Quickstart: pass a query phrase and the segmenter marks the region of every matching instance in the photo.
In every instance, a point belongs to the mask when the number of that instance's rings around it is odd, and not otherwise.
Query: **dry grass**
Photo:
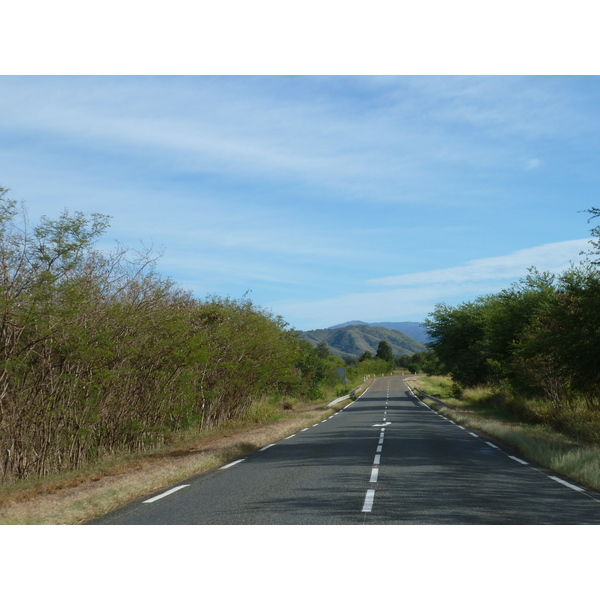
[[[439,398],[444,399],[452,397],[452,389],[453,383],[450,377],[444,376],[429,376],[425,377],[421,377],[409,380],[414,384],[428,394]]]
[[[287,436],[332,414],[346,405],[348,400],[328,409],[323,405],[298,405],[288,410],[275,422],[249,427],[240,423],[207,433],[184,432],[168,449],[135,457],[127,456],[119,457],[74,473],[51,476],[38,481],[24,481],[0,487],[0,524],[80,524],[102,515],[138,498],[146,496],[193,476],[209,471]]]

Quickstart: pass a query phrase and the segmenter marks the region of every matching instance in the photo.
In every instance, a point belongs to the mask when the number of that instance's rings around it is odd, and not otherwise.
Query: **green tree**
[[[326,342],[322,341],[317,344],[317,345],[315,349],[317,354],[320,358],[324,359],[330,356],[330,352]]]
[[[372,353],[368,350],[365,350],[359,357],[358,361],[361,362],[372,359],[373,357]]]
[[[454,308],[444,304],[438,304],[424,323],[432,340],[429,345],[435,352],[441,362],[448,368],[449,372],[456,381],[464,386],[476,385],[487,381],[488,369],[486,362],[486,357],[481,348],[485,338],[483,305],[482,301],[465,303]]]
[[[378,358],[387,362],[392,363],[394,362],[393,350],[389,343],[384,340],[380,340],[377,350],[376,354],[376,358]]]

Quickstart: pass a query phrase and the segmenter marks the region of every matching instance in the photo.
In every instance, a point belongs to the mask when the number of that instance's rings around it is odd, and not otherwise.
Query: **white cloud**
[[[580,252],[588,249],[589,238],[546,244],[541,246],[519,250],[507,255],[473,260],[468,262],[464,265],[450,268],[393,276],[370,280],[369,284],[388,286],[412,286],[445,283],[458,283],[490,280],[519,278],[526,275],[528,267],[534,266],[541,271],[547,271],[558,272],[568,268],[570,262],[576,260]]]

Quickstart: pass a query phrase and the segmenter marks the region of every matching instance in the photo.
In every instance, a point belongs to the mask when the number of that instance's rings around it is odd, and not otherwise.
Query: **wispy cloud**
[[[86,152],[92,147],[117,160],[141,160],[158,169],[174,172],[244,177],[335,191],[335,201],[360,200],[381,203],[469,203],[469,189],[478,190],[481,169],[504,174],[524,148],[506,133],[527,134],[527,139],[546,139],[557,129],[552,118],[557,104],[568,107],[568,99],[554,100],[551,109],[546,106],[549,97],[541,90],[519,89],[519,79],[439,78],[381,78],[375,86],[370,78],[342,78],[327,91],[319,78],[258,80],[253,78],[208,78],[199,80],[183,78],[108,78],[99,85],[96,79],[76,78],[42,80],[29,78],[2,81],[5,91],[0,97],[1,129],[39,137],[39,143],[60,151],[68,147]],[[565,109],[571,132],[581,131],[584,119]],[[492,96],[518,98],[509,111],[502,102],[489,103]],[[357,114],[354,97],[359,97],[364,108]],[[561,96],[548,82],[549,91]]]
[[[546,244],[541,246],[519,250],[507,255],[471,260],[464,265],[443,269],[387,277],[370,280],[369,284],[383,286],[412,286],[428,284],[473,282],[477,281],[520,278],[525,275],[529,267],[534,266],[541,271],[559,272],[567,268],[572,261],[576,261],[580,252],[588,248],[589,238]]]

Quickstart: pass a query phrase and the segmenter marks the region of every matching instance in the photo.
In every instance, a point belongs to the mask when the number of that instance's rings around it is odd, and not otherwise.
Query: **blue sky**
[[[213,294],[240,298],[247,290],[254,303],[274,311],[299,330],[319,328],[354,319],[366,321],[422,321],[438,302],[454,304],[503,289],[526,274],[529,266],[558,272],[581,259],[591,227],[583,210],[599,205],[600,173],[600,78],[594,76],[75,76],[1,76],[0,81],[0,184],[11,189],[10,198],[25,202],[33,222],[43,214],[57,217],[63,209],[112,215],[111,228],[99,246],[112,248],[117,240],[135,249],[147,244],[164,250],[157,269],[200,298]]]

